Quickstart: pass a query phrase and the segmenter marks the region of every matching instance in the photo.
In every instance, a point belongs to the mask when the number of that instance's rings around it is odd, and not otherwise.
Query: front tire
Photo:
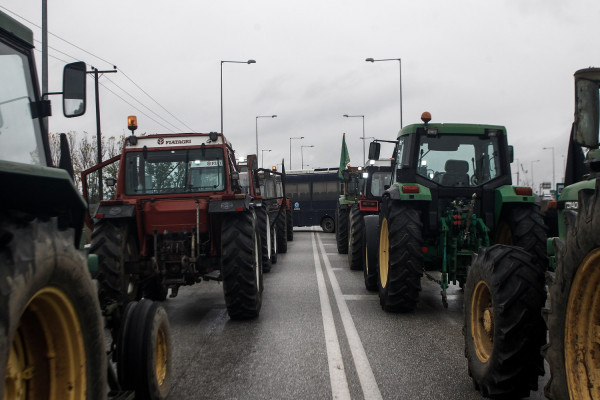
[[[422,242],[422,224],[419,211],[411,207],[398,204],[389,199],[384,202],[380,223],[379,252],[379,278],[378,282],[381,307],[386,311],[393,312],[412,312],[416,307],[421,287],[422,267],[423,263]]]
[[[125,311],[117,345],[117,362],[118,378],[122,388],[129,390],[135,390],[136,399],[143,400],[162,400],[166,398],[170,390],[172,378],[172,347],[169,321],[165,310],[156,303],[146,299],[129,303]]]
[[[221,269],[223,280],[223,288],[227,310],[231,319],[248,319],[258,317],[261,308],[263,287],[262,261],[258,227],[255,214],[251,211],[223,214],[221,241],[222,245],[222,265]]]
[[[90,277],[85,257],[74,246],[73,230],[57,230],[57,220],[11,223],[4,218],[1,229],[4,239],[0,245],[0,308],[0,322],[0,371],[5,377],[0,384],[0,391],[7,399],[20,398],[58,398],[106,399],[106,351],[104,343],[104,328],[96,288]]]
[[[348,254],[348,226],[349,210],[347,206],[341,206],[338,202],[336,209],[336,230],[335,228],[337,248],[339,254]],[[324,226],[323,231],[327,232]]]
[[[365,286],[368,291],[374,292],[378,291],[378,286],[377,282],[378,278],[378,263],[377,256],[379,248],[379,216],[375,215],[368,215],[364,217],[364,222],[365,228],[363,238],[364,262],[363,270]]]
[[[555,250],[557,265],[553,284],[550,287],[551,309],[548,315],[549,343],[545,355],[550,367],[551,377],[545,388],[545,395],[551,399],[563,399],[570,398],[574,400],[594,398],[600,398],[600,375],[597,368],[598,330],[598,316],[600,312],[600,244],[600,181],[597,180],[595,190],[585,189],[579,192],[578,213],[566,212],[567,235],[565,241],[555,239]]]
[[[530,390],[537,390],[538,376],[544,374],[544,366],[540,351],[545,342],[546,332],[541,312],[546,299],[544,273],[535,263],[531,254],[518,247],[497,244],[488,248],[482,248],[475,254],[466,280],[464,300],[464,320],[465,354],[467,358],[469,371],[475,385],[484,396],[496,398],[520,398],[529,395]]]
[[[363,270],[363,253],[364,255],[363,243],[364,229],[365,229],[363,216],[360,211],[359,204],[352,205],[349,215],[348,251],[348,261],[351,270]]]

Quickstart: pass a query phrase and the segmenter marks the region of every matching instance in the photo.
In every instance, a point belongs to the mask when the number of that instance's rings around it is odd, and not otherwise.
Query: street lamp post
[[[304,166],[303,157],[303,148],[308,147],[312,148],[313,147],[315,146],[313,145],[302,145],[301,148],[301,155],[302,171]]]
[[[402,96],[402,77],[401,58],[383,59],[379,59],[367,58],[365,61],[373,63],[375,62],[382,61],[399,61],[399,91],[400,97],[399,95],[400,101],[400,129],[402,129],[403,125],[403,114],[402,109],[403,105]]]
[[[220,84],[221,110],[220,114],[221,120],[221,133],[223,133],[223,64],[226,63],[233,63],[252,64],[256,63],[256,61],[251,59],[250,60],[244,61],[221,61],[220,76]]]
[[[552,173],[552,187],[553,191],[556,187],[555,186],[555,166],[554,147],[552,146],[548,146],[550,147],[543,147],[543,150],[552,150],[552,164],[553,168]]]
[[[363,115],[350,115],[344,114],[343,117],[351,118],[352,117],[361,117],[362,119],[362,135],[364,138],[365,134],[365,116]],[[366,161],[365,158],[365,143],[363,139],[363,164],[364,166]]]
[[[258,147],[259,149],[258,142],[258,118],[274,118],[278,116],[276,115],[268,115],[264,116],[264,115],[262,116],[256,116],[256,153],[258,156]]]
[[[540,162],[540,160],[534,160],[532,161],[531,162],[531,176],[532,184],[532,188],[534,191],[535,192],[534,178],[533,171],[533,166],[534,162]]]
[[[264,152],[270,152],[273,150],[267,149],[262,149],[261,152],[261,168],[264,168]]]
[[[304,136],[300,136],[302,137],[290,137],[290,160],[289,158],[290,163],[289,167],[290,171],[292,169],[291,158],[292,154],[292,150],[291,143],[292,139],[298,139],[300,140],[304,138]]]

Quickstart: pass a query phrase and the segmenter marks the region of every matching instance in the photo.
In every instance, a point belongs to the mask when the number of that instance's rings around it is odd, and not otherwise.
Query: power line
[[[106,79],[109,81],[127,95],[132,99],[138,103],[143,107],[154,114],[163,121],[171,126],[176,130],[182,132],[182,130],[168,121],[164,118],[137,99],[117,84],[107,76]]]
[[[135,106],[129,102],[109,88],[104,84],[100,82],[100,85],[127,104],[148,118],[164,128],[168,131],[170,129],[165,126],[151,117]]]
[[[192,132],[196,132],[195,131],[169,111],[148,93],[144,90],[135,82],[120,68],[119,72],[135,85],[140,90],[167,113],[185,127]],[[98,56],[51,32],[47,32],[52,36],[78,49],[89,55],[110,65],[115,69],[117,68],[114,63],[112,63]],[[3,6],[0,5],[0,8],[40,29],[42,27]],[[177,128],[172,124],[168,122],[157,113],[153,111],[148,107],[144,105],[144,107],[151,111],[154,114],[170,125],[181,131],[181,129]],[[52,49],[64,55],[76,60],[78,59],[54,48],[50,47]],[[118,87],[131,97],[134,98],[133,96],[115,84]],[[53,58],[60,60],[54,56]],[[159,125],[164,127],[164,125],[160,124]],[[37,39],[36,42],[40,43]],[[143,105],[139,100],[138,102]],[[113,94],[117,94],[113,92]]]

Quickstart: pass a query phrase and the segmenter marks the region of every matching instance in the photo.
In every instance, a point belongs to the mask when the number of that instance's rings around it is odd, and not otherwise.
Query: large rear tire
[[[378,291],[378,283],[377,285],[378,276],[377,272],[378,268],[378,262],[377,258],[379,247],[379,215],[368,215],[364,217],[365,233],[363,236],[364,264],[363,268],[364,280],[366,289],[373,292]]]
[[[142,292],[138,278],[133,274],[126,273],[126,265],[136,263],[139,259],[138,245],[134,235],[131,231],[129,221],[114,221],[102,219],[96,223],[92,235],[90,253],[98,255],[98,272],[93,277],[98,281],[100,303],[103,309],[110,304],[117,303],[122,313],[127,303],[141,298]]]
[[[222,246],[222,266],[223,288],[227,310],[231,319],[248,319],[258,317],[261,308],[263,287],[262,259],[257,221],[253,210],[241,212],[227,213],[223,215],[221,240]]]
[[[488,248],[480,248],[478,253],[474,255],[472,264],[469,270],[465,286],[464,305],[464,322],[465,352],[468,362],[469,372],[477,389],[486,397],[501,398],[520,398],[529,395],[530,390],[537,390],[539,376],[544,374],[544,366],[540,351],[546,340],[546,331],[541,311],[546,299],[544,272],[536,265],[531,254],[519,247],[502,245],[497,244]]]
[[[349,208],[343,204],[343,206],[338,203],[336,209],[336,216],[335,228],[337,248],[339,254],[348,254],[348,228]],[[325,228],[322,229],[326,232]]]
[[[106,399],[107,393],[106,372],[106,353],[102,318],[96,288],[90,277],[85,257],[74,246],[73,230],[57,230],[57,220],[11,223],[4,219],[1,228],[3,240],[0,246],[0,309],[0,373],[6,377],[0,381],[0,393],[4,393],[5,399],[37,398],[44,399]]]
[[[387,199],[383,204],[380,222],[379,253],[378,257],[379,265],[379,278],[378,282],[380,302],[383,309],[390,312],[412,312],[416,307],[421,287],[422,267],[423,263],[422,242],[422,223],[420,219],[420,212],[416,209]]]
[[[523,204],[525,205],[512,206],[505,211],[501,218],[496,230],[495,243],[501,244],[518,246],[530,253],[534,255],[534,262],[544,268],[548,266],[547,255],[547,228],[544,222],[543,214],[538,204]]]
[[[348,261],[351,270],[363,270],[364,252],[363,245],[364,227],[365,229],[363,216],[360,211],[359,204],[352,205],[349,215],[348,251]]]
[[[172,378],[172,347],[169,321],[165,310],[156,303],[146,299],[136,302],[132,302],[126,307],[117,345],[117,362],[118,378],[122,388],[128,390],[135,390],[136,400],[162,400],[166,398],[170,390]]]
[[[600,373],[598,369],[598,317],[600,313],[600,244],[600,181],[596,181],[595,190],[585,189],[579,192],[578,213],[567,212],[565,220],[568,231],[565,242],[555,239],[555,250],[557,265],[554,281],[550,287],[551,309],[548,315],[549,341],[545,355],[550,367],[551,377],[545,388],[545,395],[552,399],[600,399]]]

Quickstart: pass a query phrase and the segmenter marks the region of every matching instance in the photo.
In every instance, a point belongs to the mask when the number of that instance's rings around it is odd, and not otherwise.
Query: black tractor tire
[[[118,303],[121,314],[127,303],[141,298],[142,292],[138,278],[132,274],[127,274],[125,270],[126,263],[136,263],[139,259],[139,249],[135,235],[135,231],[129,221],[121,221],[101,219],[95,224],[90,249],[90,253],[98,255],[98,271],[93,277],[99,283],[99,297],[101,306],[104,310],[108,304]]]
[[[348,262],[351,270],[363,270],[364,254],[363,244],[364,230],[364,217],[360,211],[359,205],[356,204],[351,207],[349,215],[348,249]]]
[[[375,292],[378,291],[378,286],[377,282],[378,278],[378,261],[377,259],[379,247],[379,215],[366,215],[364,218],[364,222],[365,228],[363,238],[364,262],[363,269],[365,288],[369,291]]]
[[[277,249],[277,241],[278,243],[277,236],[277,228],[276,224],[273,224],[271,228],[271,251],[270,260],[272,265],[276,264],[278,260]]]
[[[277,252],[282,254],[287,252],[287,233],[285,213],[281,212],[283,213],[279,214],[276,220],[277,230]]]
[[[124,390],[134,390],[136,400],[164,400],[169,393],[172,382],[172,348],[170,326],[166,312],[163,307],[147,299],[143,299],[138,302],[131,302],[126,307],[117,345],[117,372],[120,385]]]
[[[286,220],[287,236],[287,240],[289,241],[293,241],[294,234],[293,233],[293,210],[291,207],[290,209],[286,210]]]
[[[339,254],[347,254],[348,252],[349,209],[346,205],[340,205],[338,202],[336,209],[336,219],[335,223],[336,229],[335,228],[337,248]],[[325,231],[325,228],[322,229]]]
[[[520,247],[496,244],[490,247],[482,247],[474,257],[466,279],[464,299],[464,319],[465,355],[468,361],[468,369],[476,388],[486,397],[509,399],[525,397],[529,395],[530,390],[537,390],[539,376],[544,374],[544,364],[540,351],[546,340],[546,331],[541,311],[546,299],[544,271],[534,263],[535,257]]]
[[[547,233],[548,229],[544,222],[543,214],[538,204],[523,204],[525,205],[513,206],[505,210],[500,220],[496,230],[495,243],[501,244],[519,246],[534,255],[534,262],[545,269],[548,265],[547,250]]]
[[[223,287],[226,305],[230,318],[235,320],[255,318],[259,315],[262,303],[263,282],[262,263],[258,224],[254,212],[250,211],[223,214],[221,242],[222,246],[222,265],[221,269],[223,280]]]
[[[596,181],[596,189],[584,189],[579,192],[578,212],[568,211],[564,213],[567,230],[566,240],[554,239],[554,245],[557,264],[554,280],[550,287],[551,308],[547,314],[547,321],[549,332],[549,342],[544,354],[550,367],[551,376],[545,388],[545,395],[551,399],[578,399],[600,398],[600,386],[598,382],[597,355],[597,319],[600,314],[598,299],[598,288],[600,284],[600,181]]]
[[[419,210],[385,198],[383,210],[380,216],[380,229],[378,263],[378,283],[381,308],[389,312],[412,312],[416,307],[421,289],[421,282],[423,261],[422,244],[422,224]]]
[[[255,209],[256,214],[260,231],[261,248],[263,268],[263,272],[267,273],[271,271],[271,259],[270,255],[273,250],[271,247],[271,232],[270,221],[268,213],[265,207],[260,207]]]
[[[331,217],[327,216],[321,220],[320,226],[325,233],[332,233],[336,231],[336,223]]]
[[[0,283],[0,347],[1,351],[0,372],[5,378],[0,381],[0,391],[7,399],[20,398],[54,398],[107,399],[107,364],[103,322],[96,287],[90,276],[85,256],[74,247],[74,233],[72,229],[58,230],[57,219],[11,222],[0,216]]]

